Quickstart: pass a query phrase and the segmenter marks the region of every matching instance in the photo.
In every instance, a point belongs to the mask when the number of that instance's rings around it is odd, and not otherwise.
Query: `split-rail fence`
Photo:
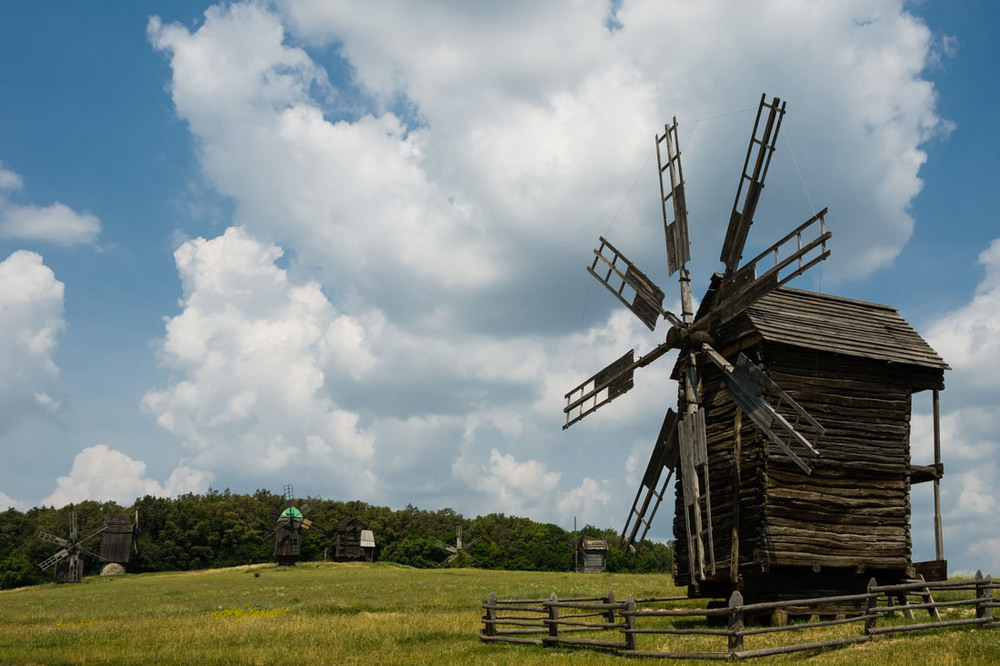
[[[978,571],[974,579],[880,585],[872,578],[865,593],[746,604],[737,590],[723,606],[703,608],[678,607],[678,603],[693,601],[684,596],[617,600],[611,590],[606,597],[559,599],[554,592],[548,599],[499,599],[492,593],[481,603],[484,613],[480,640],[550,646],[567,646],[611,651],[623,656],[698,659],[742,659],[845,646],[865,642],[884,634],[963,626],[1000,627],[993,610],[1000,607],[993,593],[1000,585]],[[745,638],[784,633],[794,637],[809,634],[810,640],[746,649]],[[808,621],[755,626],[749,621],[760,617],[783,618],[790,607]],[[861,610],[855,613],[826,614],[831,606],[849,604]],[[648,649],[649,636],[666,637],[656,649]],[[914,609],[927,612],[928,622],[915,622]],[[719,649],[703,648],[706,640],[719,640]],[[839,631],[825,629],[844,624]],[[934,601],[933,593],[945,600]],[[946,609],[944,620],[940,611]]]

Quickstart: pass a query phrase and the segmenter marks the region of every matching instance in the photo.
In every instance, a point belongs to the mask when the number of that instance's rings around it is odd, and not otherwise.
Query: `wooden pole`
[[[944,559],[940,491],[940,480],[942,468],[941,463],[940,413],[939,404],[939,390],[933,389],[933,424],[934,446],[934,461],[936,473],[933,483],[936,557],[939,562]]]
[[[728,601],[729,613],[728,640],[728,650],[730,658],[735,658],[737,653],[742,652],[744,647],[744,641],[742,633],[745,627],[744,620],[744,613],[742,608],[743,602],[743,598],[739,590],[735,590]]]
[[[732,521],[730,575],[731,582],[735,587],[738,581],[739,563],[739,533],[740,511],[741,467],[740,461],[741,455],[741,440],[742,410],[737,406],[734,419],[734,427],[735,435],[732,486]]]

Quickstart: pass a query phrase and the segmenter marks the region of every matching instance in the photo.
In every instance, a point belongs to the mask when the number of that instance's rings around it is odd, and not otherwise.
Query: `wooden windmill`
[[[279,566],[294,566],[301,552],[301,536],[303,530],[317,529],[323,531],[321,527],[304,516],[311,509],[307,503],[300,508],[295,506],[295,498],[292,484],[285,484],[284,489],[285,504],[283,510],[276,515],[276,524],[272,531],[275,543],[274,553]]]
[[[101,535],[107,528],[107,524],[92,534],[82,539],[78,539],[77,517],[75,511],[71,511],[70,516],[71,525],[68,540],[43,532],[38,533],[38,538],[59,545],[61,549],[38,565],[44,570],[54,567],[54,580],[58,583],[82,583],[83,556],[99,561],[106,561],[99,555],[92,552],[85,547],[86,543]]]
[[[457,528],[455,545],[450,545],[442,541],[435,539],[435,545],[439,548],[448,551],[450,554],[441,562],[436,566],[439,568],[447,567],[463,553],[474,562],[478,562],[478,560],[470,555],[466,550],[480,540],[482,537],[477,537],[468,543],[463,543],[462,536],[462,527],[460,524]]]
[[[672,324],[663,343],[636,359],[632,350],[567,394],[565,429],[633,387],[633,373],[674,349],[679,351],[672,378],[679,380],[678,413],[668,409],[622,533],[623,543],[635,550],[644,539],[672,476],[676,476],[674,521],[676,584],[688,586],[691,595],[721,596],[738,587],[755,597],[768,597],[779,587],[794,593],[862,588],[874,571],[898,578],[910,573],[909,492],[911,481],[941,479],[940,459],[927,468],[909,465],[909,396],[924,389],[943,388],[944,363],[893,308],[791,289],[781,286],[828,257],[825,208],[759,255],[739,266],[776,142],[786,104],[762,95],[720,258],[725,271],[715,274],[697,312],[693,308],[689,273],[690,247],[676,117],[656,139],[669,276],[679,272],[682,316],[663,309],[663,292],[603,237],[588,270],[652,330],[661,316]]]

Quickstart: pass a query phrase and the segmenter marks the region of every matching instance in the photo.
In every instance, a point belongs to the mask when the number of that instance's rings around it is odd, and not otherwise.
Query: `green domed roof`
[[[281,517],[300,518],[304,517],[300,510],[293,506],[287,508],[281,513]]]

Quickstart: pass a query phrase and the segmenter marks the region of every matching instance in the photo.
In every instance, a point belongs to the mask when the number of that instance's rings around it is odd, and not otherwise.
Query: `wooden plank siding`
[[[705,583],[731,583],[731,571],[746,576],[766,577],[769,570],[802,567],[807,573],[838,568],[854,575],[863,570],[897,571],[901,577],[911,558],[910,511],[910,421],[912,392],[943,387],[943,371],[949,367],[892,308],[781,287],[714,333],[717,347],[732,363],[741,350],[827,430],[815,444],[822,456],[808,459],[813,471],[806,476],[780,448],[763,435],[748,417],[741,420],[740,437],[737,567],[732,567],[735,421],[736,407],[726,391],[723,374],[710,363],[700,362],[700,395],[706,418],[716,571]],[[681,472],[677,473],[674,520],[676,585],[691,585]],[[781,407],[778,412],[794,423],[793,410]],[[684,395],[679,393],[679,411],[684,413]]]

